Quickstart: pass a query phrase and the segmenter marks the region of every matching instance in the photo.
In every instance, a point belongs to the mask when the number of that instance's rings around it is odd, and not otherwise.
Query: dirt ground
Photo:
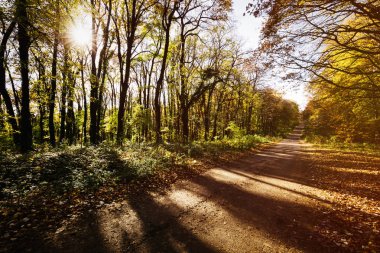
[[[194,160],[194,166],[199,166],[204,172],[176,182],[164,192],[142,191],[132,197],[126,196],[124,200],[104,203],[97,209],[88,210],[82,215],[74,215],[65,220],[58,229],[46,233],[43,238],[37,239],[22,251],[41,252],[288,252],[380,252],[380,167],[380,157],[377,156],[317,149],[298,140],[302,131],[298,129],[287,139],[257,153],[249,152],[236,160],[223,160],[213,164],[207,164]]]

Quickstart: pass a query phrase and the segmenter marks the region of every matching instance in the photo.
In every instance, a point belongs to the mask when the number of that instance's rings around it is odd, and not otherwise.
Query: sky
[[[244,49],[248,50],[252,50],[258,47],[260,39],[260,32],[262,25],[263,20],[260,18],[256,18],[250,15],[243,15],[250,0],[233,0],[233,7],[232,18],[235,22],[236,31],[236,35],[240,38],[244,45]],[[300,109],[304,109],[307,103],[308,99],[308,95],[303,85],[297,85],[297,87],[290,87],[290,85],[285,83],[276,83],[274,87],[278,91],[283,94],[284,98],[295,101],[300,107]]]

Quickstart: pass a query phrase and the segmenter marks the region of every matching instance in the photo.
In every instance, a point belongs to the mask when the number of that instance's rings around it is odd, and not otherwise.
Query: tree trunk
[[[213,87],[209,92],[207,100],[205,107],[205,111],[204,126],[205,127],[204,140],[207,141],[209,140],[210,122],[211,101],[213,93],[215,87]]]
[[[184,143],[187,143],[189,140],[189,108],[186,106],[181,108],[181,114],[182,128],[183,126],[182,133],[182,139]]]
[[[44,126],[45,110],[43,105],[39,105],[39,110],[40,116],[39,121],[40,137],[39,135],[40,139],[39,140],[41,144],[42,142],[43,144],[45,135]]]
[[[84,70],[83,57],[81,60],[81,81],[83,96],[84,117],[83,122],[83,129],[82,133],[83,137],[83,142],[86,143],[87,143],[87,125],[88,111],[87,100],[87,96],[85,86],[84,74]]]
[[[247,118],[246,129],[247,134],[252,134],[251,123],[252,119],[253,107],[253,105],[251,101],[248,108]]]
[[[60,135],[59,142],[62,142],[66,137],[66,129],[65,125],[66,117],[66,108],[67,110],[66,103],[66,99],[68,87],[69,86],[68,81],[68,55],[67,48],[65,48],[64,57],[64,67],[62,75],[63,78],[61,96],[61,103],[60,122]]]
[[[32,150],[33,141],[31,120],[30,105],[29,77],[29,55],[30,39],[29,35],[27,31],[28,30],[29,22],[27,12],[27,0],[16,0],[16,9],[18,25],[19,56],[20,60],[21,82],[22,97],[21,100],[21,119],[20,123],[21,143],[21,151],[26,152]]]
[[[6,31],[1,42],[0,49],[0,94],[3,98],[8,116],[8,121],[12,128],[13,141],[17,147],[18,146],[20,145],[20,139],[19,128],[16,119],[12,104],[12,102],[8,92],[6,89],[6,80],[5,59],[6,45],[11,34],[15,27],[16,23],[14,20],[9,26]]]
[[[165,28],[165,40],[163,56],[159,78],[156,85],[155,96],[154,100],[155,120],[156,143],[162,143],[161,126],[161,112],[160,97],[162,89],[164,78],[165,73],[168,54],[170,41],[170,29],[174,13],[174,9],[171,14],[170,14],[168,18],[168,22]]]
[[[43,143],[45,135],[44,126],[45,113],[45,109],[46,103],[45,98],[44,87],[46,91],[45,67],[41,62],[36,56],[36,61],[38,62],[38,66],[39,78],[40,83],[36,90],[38,98],[38,105],[40,117],[39,118],[39,134],[40,132],[39,139],[39,143]]]
[[[98,134],[99,134],[101,123],[102,115],[103,95],[105,87],[105,80],[107,72],[108,62],[108,60],[107,55],[108,51],[109,29],[110,25],[112,9],[112,0],[108,0],[108,10],[107,22],[105,26],[103,28],[103,47],[100,53],[99,62],[98,67],[97,80],[100,80],[99,95],[98,104],[97,119],[97,123],[96,123]]]
[[[55,147],[56,145],[55,130],[54,117],[55,105],[57,74],[57,58],[58,54],[59,34],[59,29],[58,26],[56,30],[55,30],[53,46],[52,66],[51,75],[51,84],[49,98],[49,132],[50,142],[51,146]],[[57,1],[57,5],[56,10],[59,19],[59,4],[58,6],[59,1]],[[57,22],[57,27],[59,23],[60,22]]]
[[[74,97],[75,83],[75,79],[71,70],[70,70],[68,74],[69,85],[68,86],[68,94],[67,115],[66,122],[67,136],[68,142],[71,146],[73,144],[75,140],[76,128],[75,120],[74,107]]]
[[[123,142],[124,132],[124,121],[126,102],[126,98],[130,83],[131,64],[132,60],[132,55],[135,38],[136,31],[140,22],[141,17],[139,12],[142,6],[137,7],[137,0],[133,0],[128,3],[132,5],[130,7],[126,6],[128,10],[127,13],[128,24],[127,35],[127,49],[125,63],[126,64],[125,68],[125,72],[123,80],[121,84],[121,90],[120,95],[118,116],[117,135],[117,141],[120,146]]]
[[[188,120],[189,115],[187,105],[188,101],[187,80],[186,80],[184,71],[185,65],[185,46],[186,38],[184,34],[185,30],[184,24],[183,22],[181,26],[180,45],[180,58],[179,62],[180,82],[180,94],[179,96],[181,108],[180,113],[181,113],[182,133],[182,141],[183,143],[187,143],[189,139],[189,118]]]
[[[20,105],[21,103],[18,92],[17,92],[12,75],[8,65],[7,65],[5,61],[5,63],[8,74],[9,79],[11,84],[13,95],[15,103],[15,104],[17,115],[20,115],[21,113]]]
[[[99,144],[99,134],[97,124],[97,117],[99,98],[98,99],[99,85],[99,81],[97,78],[97,73],[96,62],[97,50],[96,27],[95,20],[96,18],[94,10],[92,13],[92,32],[93,36],[92,38],[91,61],[91,74],[90,81],[91,85],[90,94],[90,140],[91,144]],[[94,9],[95,7],[95,0],[91,0],[91,4]]]
[[[125,72],[124,81],[122,84],[120,95],[119,106],[118,116],[117,135],[117,141],[119,145],[121,145],[123,141],[124,133],[124,121],[126,101],[127,94],[129,87],[129,81],[131,68],[132,54],[132,49],[135,38],[135,30],[133,30],[129,36],[127,40],[127,48],[126,61]]]

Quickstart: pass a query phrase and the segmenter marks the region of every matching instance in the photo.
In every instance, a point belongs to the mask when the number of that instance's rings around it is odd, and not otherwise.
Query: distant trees
[[[258,118],[260,128],[262,134],[269,135],[276,135],[280,134],[284,135],[293,129],[299,122],[299,109],[297,104],[293,102],[289,101],[283,99],[272,90],[270,89],[265,89],[259,93],[261,100],[261,111]]]
[[[33,148],[33,143],[49,141],[51,146],[64,143],[98,144],[103,141],[115,142],[121,145],[126,139],[139,142],[144,141],[160,143],[164,141],[177,142],[188,142],[196,140],[213,140],[226,137],[226,128],[233,122],[247,134],[257,133],[279,135],[290,129],[294,124],[292,115],[297,113],[297,108],[271,91],[260,88],[258,80],[263,69],[257,68],[259,57],[251,57],[241,50],[241,46],[231,35],[227,23],[232,1],[224,0],[139,1],[92,0],[87,2],[51,0],[35,5],[33,0],[15,0],[1,5],[0,14],[1,24],[0,71],[0,137],[4,140],[12,136],[14,144],[21,150],[25,152]],[[79,35],[72,30],[79,29]],[[90,34],[87,42],[86,33]]]
[[[344,141],[369,142],[379,142],[380,135],[379,122],[380,76],[380,6],[379,1],[333,0],[300,1],[278,0],[274,1],[253,1],[249,6],[249,12],[256,16],[266,16],[268,19],[263,29],[264,39],[262,46],[273,64],[287,68],[288,72],[286,78],[294,80],[308,81],[310,91],[314,96],[305,111],[305,116],[310,134],[322,135],[327,138],[334,137]]]

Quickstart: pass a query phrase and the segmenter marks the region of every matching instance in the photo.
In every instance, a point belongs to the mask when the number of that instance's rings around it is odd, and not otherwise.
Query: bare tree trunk
[[[33,140],[31,120],[30,106],[29,73],[29,57],[30,37],[27,31],[28,30],[29,22],[27,12],[27,0],[16,0],[16,10],[18,26],[19,57],[20,59],[21,81],[22,98],[21,99],[21,119],[20,123],[21,143],[21,151],[26,152],[32,150]]]
[[[155,127],[156,139],[156,143],[162,143],[161,126],[161,109],[160,98],[163,85],[164,78],[166,67],[168,55],[170,40],[170,30],[171,26],[174,16],[175,12],[179,7],[179,2],[175,2],[174,7],[170,12],[167,17],[163,17],[162,24],[163,22],[163,27],[165,31],[165,42],[164,47],[163,58],[161,63],[161,67],[158,80],[156,86],[154,102],[155,118]],[[166,6],[166,14],[169,10],[169,6]]]
[[[213,87],[209,92],[207,97],[207,101],[205,105],[205,109],[204,128],[205,126],[204,140],[207,141],[209,140],[210,122],[211,122],[210,118],[211,110],[211,101],[214,90],[215,87]]]
[[[127,94],[129,87],[129,81],[131,64],[132,56],[132,50],[133,40],[129,39],[127,44],[128,46],[126,60],[125,72],[125,76],[124,81],[121,87],[119,105],[118,117],[117,134],[117,141],[119,145],[121,145],[123,141],[124,133],[124,119],[126,107],[126,100]]]
[[[130,7],[126,6],[127,12],[128,23],[127,27],[127,49],[125,62],[126,66],[125,67],[125,71],[123,81],[121,87],[119,105],[118,117],[117,136],[117,141],[120,146],[123,142],[124,132],[124,121],[126,102],[127,93],[129,88],[130,82],[130,78],[133,48],[136,37],[136,31],[141,21],[141,12],[143,8],[143,5],[138,6],[138,0],[132,0],[128,3],[132,5]]]
[[[85,86],[84,74],[84,70],[83,57],[81,60],[81,70],[80,68],[81,76],[81,81],[83,96],[84,117],[83,122],[83,127],[82,125],[83,131],[82,133],[83,137],[83,142],[86,143],[87,143],[87,125],[88,111],[87,100],[87,96]]]
[[[95,12],[95,0],[91,0],[91,5],[93,9],[92,14],[92,32],[93,36],[92,38],[91,61],[91,74],[90,81],[91,85],[90,94],[90,140],[91,144],[99,144],[99,134],[97,124],[97,117],[99,98],[99,81],[97,77],[96,59],[97,51],[96,27],[95,20],[96,19]]]
[[[44,91],[43,93],[44,87],[46,91],[45,67],[40,60],[36,57],[35,56],[38,66],[39,78],[40,84],[37,88],[38,103],[39,113],[40,114],[39,121],[39,134],[40,132],[39,139],[39,143],[43,143],[45,135],[44,127],[44,123],[46,106],[46,102],[44,96]]]
[[[74,143],[75,139],[76,129],[75,119],[74,108],[74,95],[75,85],[76,83],[75,78],[71,69],[70,69],[68,73],[68,82],[69,80],[68,87],[68,100],[67,109],[66,128],[67,138],[70,145]]]
[[[17,114],[18,115],[22,114],[21,113],[20,105],[21,103],[20,99],[19,94],[16,89],[14,81],[10,70],[8,64],[7,65],[5,61],[5,63],[8,74],[9,79],[11,84],[13,95],[15,102],[15,106]]]
[[[98,66],[97,80],[100,80],[99,95],[97,118],[97,124],[96,122],[97,128],[98,134],[99,134],[101,123],[101,119],[103,114],[102,111],[104,87],[105,87],[105,80],[108,64],[108,60],[107,55],[108,51],[109,29],[111,20],[112,6],[112,0],[109,0],[108,3],[108,10],[107,8],[108,13],[106,25],[103,28],[103,47],[100,53],[99,62]]]
[[[5,59],[6,45],[11,34],[15,27],[16,23],[15,21],[12,21],[5,33],[1,42],[0,49],[0,93],[3,98],[8,116],[8,121],[12,128],[13,141],[17,147],[18,146],[20,145],[20,141],[19,128],[17,123],[15,114],[13,108],[11,99],[7,90],[6,89],[6,80]]]
[[[56,146],[55,129],[54,118],[55,104],[57,76],[57,58],[58,54],[59,34],[59,27],[57,27],[55,31],[54,34],[53,51],[51,77],[51,83],[49,99],[49,128],[50,144],[54,147]],[[59,1],[57,1],[56,5],[56,11],[59,19]],[[59,22],[57,22],[57,26],[58,26]]]
[[[61,96],[61,103],[60,122],[60,135],[59,142],[62,142],[66,137],[66,129],[65,125],[66,117],[66,108],[67,110],[66,102],[66,98],[69,84],[68,83],[68,55],[67,48],[65,48],[64,57],[64,67],[62,75],[63,77],[62,87]]]

